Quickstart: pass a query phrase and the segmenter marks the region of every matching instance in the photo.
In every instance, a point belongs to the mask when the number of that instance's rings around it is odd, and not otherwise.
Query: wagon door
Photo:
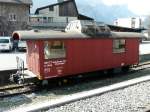
[[[39,51],[38,46],[35,41],[27,41],[27,50],[28,48],[27,53],[27,57],[28,69],[32,71],[33,73],[38,75],[39,73],[40,75],[39,66],[40,66],[39,63],[39,52],[38,54]]]
[[[44,44],[44,56],[45,60],[44,65],[44,72],[45,78],[49,78],[63,75],[64,73],[64,68],[66,61],[66,50],[64,41],[56,40],[52,41],[45,41]]]
[[[121,38],[117,39],[113,39],[113,66],[116,67],[120,67],[125,66],[126,62],[126,40],[124,39],[119,39]]]

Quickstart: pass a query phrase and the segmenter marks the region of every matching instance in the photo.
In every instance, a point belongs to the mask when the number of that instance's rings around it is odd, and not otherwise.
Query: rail
[[[38,91],[38,87],[35,85],[31,83],[29,84],[17,85],[11,86],[10,84],[10,87],[6,87],[2,88],[1,86],[0,91],[0,98],[12,97],[18,95],[29,93],[31,93],[37,91]]]
[[[62,106],[66,104],[67,106],[67,104],[88,98],[94,97],[105,93],[117,90],[138,84],[143,82],[148,81],[150,80],[150,76],[148,75],[145,76],[141,75],[140,77],[136,75],[135,76],[137,77],[129,77],[129,79],[120,78],[121,80],[122,81],[118,80],[118,82],[116,79],[115,83],[109,80],[108,83],[109,82],[107,86],[105,85],[101,86],[98,88],[92,89],[94,88],[89,89],[88,87],[88,91],[86,90],[83,91],[83,90],[78,93],[73,93],[72,95],[72,91],[70,95],[67,95],[63,97],[58,97],[57,100],[55,95],[55,100],[50,101],[47,101],[43,103],[40,102],[39,104],[29,106],[18,108],[12,111],[14,112],[18,111],[18,112],[22,110],[23,109],[28,112],[44,111]],[[139,72],[139,71],[150,67],[150,66],[149,63],[144,63],[139,66],[139,67],[137,66],[138,69],[134,70],[136,69],[131,70],[129,73],[131,73],[130,75],[135,72]],[[121,75],[127,77],[125,76],[126,72],[124,75],[119,73]],[[80,86],[82,86],[81,82],[80,84],[79,82]],[[112,79],[114,80],[115,79],[111,77],[111,79]],[[142,65],[146,67],[141,67]],[[149,65],[149,66],[145,66],[145,65]],[[91,78],[89,78],[90,80],[91,82]],[[105,80],[104,78],[105,82],[107,82],[106,80]],[[150,112],[150,111],[146,111],[146,112]],[[49,87],[51,86],[46,86]],[[43,89],[45,89],[44,87]],[[50,90],[51,92],[51,89]]]
[[[17,70],[21,73],[23,74],[25,69],[24,64],[24,60],[17,56],[16,58],[17,64]]]

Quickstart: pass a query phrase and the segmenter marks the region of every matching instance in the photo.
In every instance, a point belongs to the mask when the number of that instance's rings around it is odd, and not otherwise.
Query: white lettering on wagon
[[[63,67],[56,67],[57,72],[58,74],[62,74],[63,70]]]
[[[44,68],[47,67],[52,67],[52,62],[50,61],[46,62],[44,62]]]
[[[51,68],[44,68],[44,73],[50,73],[51,72]]]
[[[63,65],[66,63],[66,60],[59,60],[51,62],[56,66]]]
[[[54,67],[58,74],[62,74],[63,69],[64,67],[63,66],[66,62],[66,60],[48,60],[50,61],[45,61],[44,64],[44,73],[48,73],[51,72],[52,68],[53,67]]]

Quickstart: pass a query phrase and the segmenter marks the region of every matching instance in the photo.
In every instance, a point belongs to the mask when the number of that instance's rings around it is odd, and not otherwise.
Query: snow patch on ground
[[[26,62],[26,53],[0,53],[0,71],[5,70],[16,69],[17,67],[16,57],[18,56],[22,58],[23,59],[25,63],[25,67],[27,67]]]

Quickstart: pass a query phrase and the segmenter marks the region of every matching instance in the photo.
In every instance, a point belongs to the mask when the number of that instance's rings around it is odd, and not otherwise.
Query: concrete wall
[[[3,31],[5,32],[5,36],[11,35],[14,30],[17,30],[26,29],[28,25],[29,21],[29,13],[30,7],[29,5],[19,4],[2,3],[1,3],[0,4],[0,17],[3,17],[3,20],[5,20],[5,23],[8,23],[4,25],[6,26],[0,26],[3,27],[7,27],[7,31]],[[15,20],[11,20],[10,17],[10,15],[15,15]],[[0,31],[0,36],[2,33],[2,31]]]
[[[17,19],[17,21],[21,21],[25,22],[29,20],[29,9],[30,7],[26,5],[14,4],[10,4],[0,3],[0,16],[3,16],[7,18],[8,19],[9,18],[9,14],[13,14],[12,13],[16,15]]]

